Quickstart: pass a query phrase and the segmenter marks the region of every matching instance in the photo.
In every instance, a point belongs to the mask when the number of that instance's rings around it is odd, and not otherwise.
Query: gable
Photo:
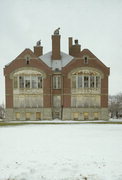
[[[76,58],[78,57],[75,58],[70,62],[63,68],[63,72],[69,73],[71,71],[76,68],[82,67],[80,68],[95,68],[99,70],[107,75],[109,75],[109,73],[110,69],[97,58],[91,51],[87,49],[83,49],[80,53],[80,57]],[[88,59],[88,63],[83,63],[85,62],[84,60],[86,56]]]
[[[27,55],[31,58],[37,58],[31,49],[26,49],[16,57],[15,60],[18,59],[24,59]]]
[[[84,49],[80,52],[80,56],[82,59],[85,55],[89,57],[90,58],[98,58],[88,49]]]
[[[8,74],[16,70],[17,69],[25,67],[28,68],[28,67],[35,68],[43,69],[46,73],[47,72],[51,73],[51,70],[49,66],[39,58],[35,56],[35,54],[29,49],[25,49],[23,52],[18,55],[15,59],[5,66],[4,71],[4,75],[7,74]],[[29,61],[29,63],[26,62]]]

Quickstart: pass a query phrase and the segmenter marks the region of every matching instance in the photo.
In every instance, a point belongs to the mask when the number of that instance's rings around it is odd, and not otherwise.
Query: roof
[[[73,58],[74,60],[74,57],[63,52],[61,52],[61,59],[57,60],[53,60],[51,59],[52,53],[53,52],[49,52],[39,57],[40,59],[50,67],[52,68],[52,70],[58,69],[61,70],[62,68],[63,67],[67,65]]]

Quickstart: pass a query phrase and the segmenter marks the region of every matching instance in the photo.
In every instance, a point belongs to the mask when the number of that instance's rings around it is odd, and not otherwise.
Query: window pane
[[[60,107],[61,105],[61,96],[53,96],[53,106],[56,107]]]
[[[100,88],[100,77],[98,75],[96,78],[96,88]]]
[[[84,76],[84,87],[87,88],[88,87],[88,83],[89,77],[88,76]]]
[[[31,113],[30,112],[26,112],[26,120],[30,120],[31,116]]]
[[[82,76],[78,76],[78,88],[81,88],[82,86]]]
[[[53,76],[53,88],[56,89],[60,89],[61,87],[61,76]]]
[[[42,77],[40,75],[38,78],[38,88],[42,88]]]
[[[16,118],[16,120],[20,120],[20,113],[18,112],[16,112],[16,116],[15,114]]]
[[[57,85],[58,85],[57,89],[60,89],[61,87],[61,77],[59,75],[57,78],[58,80]]]
[[[36,112],[36,120],[41,120],[41,112]]]
[[[94,76],[90,76],[90,87],[93,88],[94,88]]]
[[[53,88],[56,89],[56,76],[53,76]]]
[[[25,76],[25,88],[30,88],[30,76]]]
[[[37,88],[37,76],[32,76],[31,78],[32,84],[32,88]]]
[[[19,88],[24,88],[24,76],[19,76]]]

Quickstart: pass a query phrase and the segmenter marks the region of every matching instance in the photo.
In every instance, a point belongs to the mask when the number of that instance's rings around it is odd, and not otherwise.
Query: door
[[[53,98],[53,108],[52,109],[53,119],[61,119],[61,95],[54,95]]]

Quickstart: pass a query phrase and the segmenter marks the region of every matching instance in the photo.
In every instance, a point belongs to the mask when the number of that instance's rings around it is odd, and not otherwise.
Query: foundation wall
[[[6,109],[6,114],[5,121],[11,121],[15,120],[15,121],[17,120],[20,121],[18,120],[22,121],[29,120],[33,121],[38,120],[51,120],[52,118],[52,112],[51,108],[28,108],[14,109],[10,108],[12,109]]]
[[[63,120],[107,120],[109,119],[108,112],[108,108],[64,108],[63,111]]]
[[[109,119],[108,112],[108,108],[63,108],[63,110],[59,109],[59,119],[66,120],[107,120]],[[9,121],[18,120],[23,121],[28,120],[32,121],[39,120],[52,120],[53,118],[53,109],[51,108],[28,108],[14,109],[10,108],[12,109],[6,109],[6,119],[4,120]]]

